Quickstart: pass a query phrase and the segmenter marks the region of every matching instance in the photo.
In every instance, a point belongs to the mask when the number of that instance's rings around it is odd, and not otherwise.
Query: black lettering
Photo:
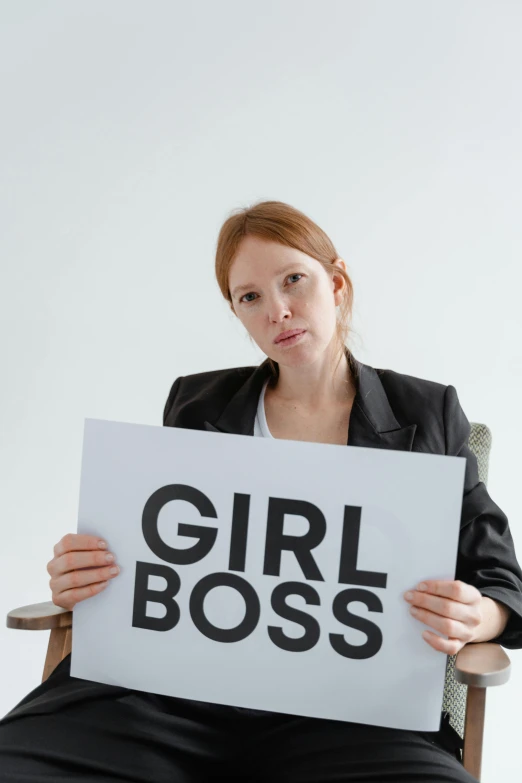
[[[310,551],[321,543],[326,533],[326,521],[323,514],[316,506],[309,502],[301,500],[269,497],[264,566],[263,573],[267,575],[280,576],[281,556],[283,550],[293,551],[304,575],[307,580],[325,581],[324,580]],[[304,536],[290,536],[283,533],[285,514],[303,516],[308,520],[310,528]]]
[[[256,627],[259,621],[261,608],[258,596],[253,587],[243,577],[225,572],[206,575],[195,585],[190,596],[189,609],[193,622],[201,633],[214,641],[228,643],[240,641],[249,636]],[[203,605],[205,599],[210,590],[220,586],[228,586],[237,590],[243,597],[246,609],[244,618],[240,624],[234,628],[228,629],[219,628],[210,623],[204,614]]]
[[[367,619],[350,613],[347,608],[351,601],[360,601],[368,607],[369,611],[382,613],[383,609],[380,599],[376,595],[369,591],[356,588],[342,590],[333,600],[333,613],[336,619],[344,625],[360,630],[367,634],[368,641],[362,645],[354,645],[347,643],[342,634],[329,634],[330,643],[334,650],[342,656],[353,659],[365,659],[376,655],[382,645],[382,633],[379,627]]]
[[[229,567],[229,571],[240,571],[244,572],[245,568],[249,516],[250,494],[235,493],[234,497],[233,512],[231,530],[231,537]]]
[[[271,604],[274,611],[281,617],[300,624],[305,630],[304,635],[298,638],[287,637],[280,626],[268,626],[268,633],[272,642],[281,649],[293,652],[301,652],[309,650],[315,646],[320,636],[320,626],[316,619],[304,612],[288,605],[285,600],[289,595],[296,594],[302,596],[307,604],[320,605],[320,599],[318,593],[311,585],[295,582],[287,582],[276,585],[271,597]]]
[[[339,583],[344,584],[359,585],[369,587],[380,587],[385,588],[387,583],[387,573],[357,570],[357,561],[359,542],[361,515],[362,507],[352,506],[345,506],[344,510],[343,529],[340,559]]]
[[[188,565],[202,560],[211,550],[217,537],[217,529],[195,525],[182,523],[178,523],[178,535],[199,538],[198,542],[190,548],[178,549],[168,546],[161,538],[158,531],[158,519],[161,509],[169,502],[176,500],[181,500],[191,503],[199,512],[202,517],[217,519],[217,513],[209,498],[202,492],[188,485],[178,484],[172,484],[160,488],[152,494],[145,504],[142,517],[142,529],[145,540],[149,547],[158,557],[167,562],[179,565]]]
[[[155,564],[137,561],[136,566],[132,626],[149,630],[164,631],[170,630],[176,626],[180,617],[179,605],[173,599],[180,589],[180,578],[176,571],[169,567],[161,564]],[[166,608],[166,614],[163,618],[147,617],[146,612],[147,601],[161,604]],[[152,590],[147,586],[150,575],[165,577],[167,584],[165,590]]]

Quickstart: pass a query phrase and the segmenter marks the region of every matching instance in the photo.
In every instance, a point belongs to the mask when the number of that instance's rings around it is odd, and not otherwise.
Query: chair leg
[[[481,777],[481,770],[486,692],[486,688],[480,687],[468,686],[465,723],[464,732],[463,767],[480,782]]]
[[[60,662],[71,652],[72,642],[72,625],[67,627],[53,628],[50,633],[49,641],[43,673],[42,682],[46,680]]]

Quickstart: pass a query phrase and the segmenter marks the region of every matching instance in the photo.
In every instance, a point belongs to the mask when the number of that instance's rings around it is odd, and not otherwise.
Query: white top
[[[268,427],[266,417],[264,404],[265,392],[269,379],[267,379],[264,384],[260,394],[257,411],[254,424],[254,436],[273,438]]]

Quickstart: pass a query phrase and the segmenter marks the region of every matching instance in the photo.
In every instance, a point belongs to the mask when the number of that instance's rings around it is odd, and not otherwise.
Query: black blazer
[[[484,483],[479,481],[476,457],[468,446],[470,424],[460,405],[455,388],[390,370],[377,369],[359,362],[347,348],[346,354],[353,372],[357,389],[350,417],[347,445],[452,455],[466,457],[465,481],[455,578],[475,586],[482,594],[506,605],[512,610],[505,631],[493,640],[507,648],[522,648],[522,571],[516,555],[507,517],[489,495]],[[167,426],[248,435],[253,435],[256,410],[263,383],[272,371],[266,359],[261,365],[217,370],[178,377],[173,384],[164,408],[163,424]]]

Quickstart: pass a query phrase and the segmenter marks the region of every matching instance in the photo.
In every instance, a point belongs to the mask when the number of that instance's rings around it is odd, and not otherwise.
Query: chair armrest
[[[483,688],[503,684],[509,680],[511,663],[509,657],[501,646],[496,643],[483,642],[479,643],[467,643],[457,655],[454,668],[455,679],[459,682],[471,686]]]
[[[65,609],[56,605],[52,601],[44,602],[20,607],[10,611],[7,616],[7,620],[6,624],[8,628],[31,630],[45,630],[72,626],[72,622],[73,612]]]

